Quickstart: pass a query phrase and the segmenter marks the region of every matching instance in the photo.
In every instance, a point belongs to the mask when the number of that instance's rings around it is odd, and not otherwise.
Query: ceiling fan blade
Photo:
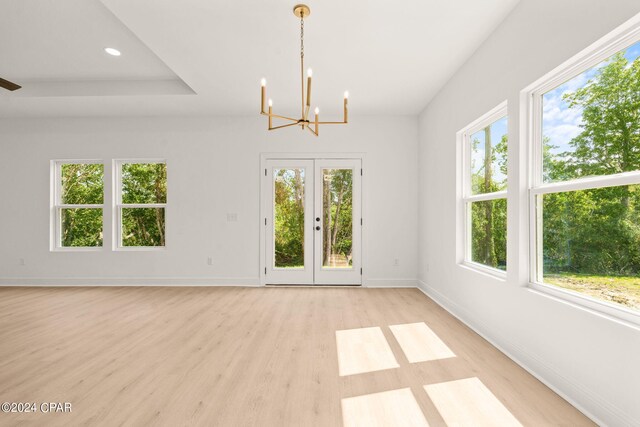
[[[1,87],[10,91],[14,91],[21,88],[21,86],[19,85],[4,79],[0,78],[0,87]]]

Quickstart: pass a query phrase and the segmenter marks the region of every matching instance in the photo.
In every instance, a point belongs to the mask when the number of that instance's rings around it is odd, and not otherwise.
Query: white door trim
[[[366,181],[367,177],[366,168],[366,154],[361,152],[335,153],[289,153],[268,152],[260,154],[259,184],[260,192],[260,214],[258,221],[260,229],[259,254],[259,262],[260,268],[259,273],[261,286],[267,285],[267,277],[265,272],[267,268],[266,261],[266,232],[265,221],[266,215],[269,210],[268,201],[265,196],[266,194],[268,182],[265,178],[265,169],[268,160],[282,160],[295,159],[306,160],[329,159],[360,159],[364,173],[361,177],[361,207],[363,222],[361,229],[361,253],[362,285],[366,284],[367,272],[365,262],[367,235],[365,232],[366,228],[367,208],[367,190]]]

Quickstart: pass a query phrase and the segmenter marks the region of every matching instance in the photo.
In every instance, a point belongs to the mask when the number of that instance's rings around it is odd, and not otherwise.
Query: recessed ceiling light
[[[122,53],[118,50],[114,48],[112,48],[108,47],[104,49],[106,53],[107,53],[113,56],[120,56],[121,54]]]

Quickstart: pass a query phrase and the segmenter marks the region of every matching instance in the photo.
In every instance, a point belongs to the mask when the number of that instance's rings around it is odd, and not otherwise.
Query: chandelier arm
[[[319,136],[317,132],[316,132],[309,126],[307,126],[307,128],[310,132],[316,136]]]
[[[274,130],[283,128],[297,125],[298,124],[296,120],[296,123],[292,123],[278,126],[274,127],[271,127],[267,130]]]
[[[343,121],[335,121],[329,122],[323,121],[319,121],[318,123],[319,125],[328,124],[348,124],[347,122]]]
[[[300,120],[288,117],[275,114],[263,113],[260,114],[263,115],[274,118],[276,118],[297,122]]]

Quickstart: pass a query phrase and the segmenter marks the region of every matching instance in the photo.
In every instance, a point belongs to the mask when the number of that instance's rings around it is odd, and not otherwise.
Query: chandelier
[[[268,110],[265,112],[266,83],[266,79],[263,78],[261,82],[261,110],[260,114],[268,116],[268,130],[274,130],[292,126],[300,126],[302,130],[307,129],[312,133],[317,136],[319,135],[319,125],[330,124],[347,124],[348,120],[348,92],[345,91],[343,105],[344,110],[343,115],[343,121],[319,121],[319,108],[315,108],[313,121],[309,120],[311,100],[312,72],[311,67],[307,71],[306,98],[305,94],[304,69],[304,19],[310,15],[310,8],[302,3],[294,7],[293,12],[295,16],[300,18],[300,62],[301,84],[301,117],[297,119],[273,113],[273,103],[271,99],[268,99]],[[289,121],[289,123],[273,127],[273,118]]]

